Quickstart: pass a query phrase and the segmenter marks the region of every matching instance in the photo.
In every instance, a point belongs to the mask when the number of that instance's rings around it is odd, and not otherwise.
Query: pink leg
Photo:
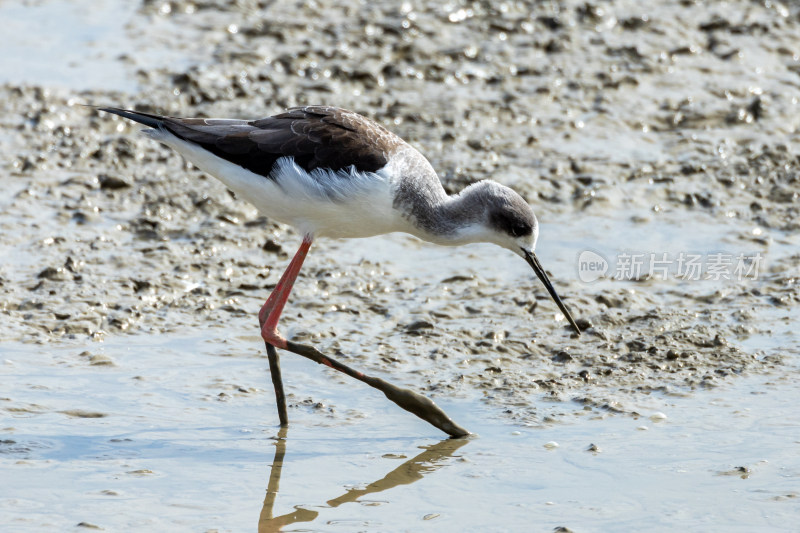
[[[272,293],[259,312],[259,320],[262,336],[266,343],[285,350],[288,342],[277,332],[277,324],[302,265],[312,243],[312,237],[306,236],[297,252],[279,281]]]

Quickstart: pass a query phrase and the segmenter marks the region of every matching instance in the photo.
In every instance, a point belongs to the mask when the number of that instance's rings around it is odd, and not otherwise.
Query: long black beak
[[[535,254],[523,249],[525,259],[532,268],[564,315],[570,323],[578,335],[580,335],[581,331],[565,305],[556,292],[550,280]]]

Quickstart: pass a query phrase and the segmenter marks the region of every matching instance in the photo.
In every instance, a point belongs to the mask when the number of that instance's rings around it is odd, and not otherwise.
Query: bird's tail
[[[158,115],[135,111],[112,107],[89,106],[98,110],[117,115],[134,121],[156,129],[163,127],[164,123],[164,117]]]

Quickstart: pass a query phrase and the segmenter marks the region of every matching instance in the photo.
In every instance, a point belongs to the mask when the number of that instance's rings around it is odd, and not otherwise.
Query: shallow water
[[[0,195],[0,308],[4,326],[0,357],[0,475],[0,522],[4,530],[235,531],[465,530],[470,531],[794,530],[800,504],[798,286],[798,84],[797,7],[736,1],[723,11],[711,4],[653,3],[644,14],[638,2],[550,2],[535,6],[370,2],[353,9],[334,2],[302,4],[152,2],[130,3],[45,0],[0,5],[6,36],[0,46],[0,84],[3,191]],[[357,368],[427,394],[476,436],[456,442],[392,405],[377,392],[291,354],[281,355],[292,425],[281,433],[255,314],[300,239],[291,231],[260,218],[254,210],[123,124],[74,105],[81,102],[130,104],[173,114],[255,116],[297,104],[320,101],[363,110],[415,143],[439,169],[448,190],[490,176],[518,189],[534,206],[542,224],[537,254],[586,332],[576,340],[524,261],[488,245],[441,249],[406,236],[315,243],[283,321],[282,331]],[[644,275],[615,280],[616,265],[624,254],[763,254],[764,264],[755,280],[692,280]],[[582,282],[581,254],[589,250],[608,263],[605,277]]]
[[[34,351],[29,345],[4,345],[2,380],[17,384],[1,433],[0,462],[15,481],[0,487],[0,520],[14,531],[70,528],[82,522],[111,530],[253,530],[257,523],[263,532],[285,523],[285,530],[488,530],[569,528],[592,531],[624,530],[793,529],[798,508],[800,465],[796,429],[800,421],[796,408],[800,385],[795,366],[781,376],[743,378],[734,386],[682,396],[651,395],[639,404],[640,417],[619,417],[601,409],[576,409],[571,418],[539,427],[522,427],[497,419],[496,410],[476,396],[455,401],[437,397],[441,406],[478,435],[465,440],[443,440],[435,430],[395,408],[365,387],[354,387],[329,371],[289,356],[282,359],[290,402],[301,400],[290,412],[291,428],[278,439],[264,358],[258,356],[251,339],[213,328],[201,336],[112,341],[88,347],[91,355],[81,355],[86,345]],[[265,506],[265,490],[280,477],[272,506]],[[103,364],[89,362],[91,357],[106,356]],[[278,450],[285,456],[277,464],[274,455]]]

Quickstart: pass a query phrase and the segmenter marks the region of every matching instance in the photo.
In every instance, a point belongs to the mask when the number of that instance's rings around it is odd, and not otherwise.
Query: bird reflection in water
[[[467,443],[469,439],[447,439],[425,448],[423,452],[405,462],[381,478],[360,489],[349,489],[345,493],[326,502],[328,507],[334,508],[346,503],[355,502],[363,496],[388,490],[400,485],[407,485],[415,482],[445,465],[442,460],[453,456],[456,451]],[[278,432],[274,460],[272,464],[268,483],[267,492],[259,519],[258,532],[263,533],[276,532],[290,524],[314,521],[319,515],[319,511],[297,508],[293,512],[274,517],[273,510],[279,487],[284,458],[286,451],[287,427],[281,427]]]

